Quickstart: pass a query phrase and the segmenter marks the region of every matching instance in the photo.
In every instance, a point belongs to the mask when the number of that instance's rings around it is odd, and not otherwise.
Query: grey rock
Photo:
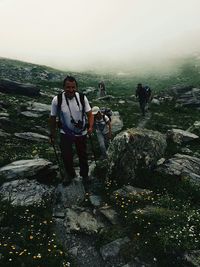
[[[49,137],[36,133],[30,132],[25,132],[21,133],[16,133],[14,134],[16,137],[28,140],[39,142],[44,141],[48,141],[49,139]]]
[[[94,87],[85,87],[87,88],[83,88],[83,93],[86,94],[92,93],[96,91],[96,88]]]
[[[200,158],[182,154],[175,154],[173,158],[167,160],[161,165],[157,168],[157,171],[162,174],[166,174],[171,176],[175,176],[182,177],[182,178],[186,177],[192,182],[198,184],[200,184]]]
[[[200,121],[195,121],[193,125],[188,128],[187,131],[191,132],[192,133],[196,133],[194,134],[200,135]]]
[[[122,198],[127,198],[134,197],[138,199],[142,199],[143,197],[148,196],[152,194],[152,191],[145,189],[137,188],[129,185],[125,186],[125,184],[123,187],[119,189],[114,191],[111,195],[111,199],[114,200],[119,197]]]
[[[158,105],[160,105],[160,101],[158,99],[154,98],[151,100],[151,104]]]
[[[173,142],[181,144],[181,143],[185,143],[195,140],[199,139],[199,136],[196,135],[187,131],[186,131],[179,129],[172,129],[167,131],[167,135],[168,139],[172,140]]]
[[[66,232],[68,233],[73,232],[77,232],[91,234],[95,234],[99,232],[99,231],[107,226],[105,225],[107,224],[103,223],[102,219],[98,217],[93,214],[88,210],[82,210],[66,208],[66,215],[64,224],[66,228]]]
[[[9,114],[6,112],[0,112],[0,117],[9,117]]]
[[[112,132],[115,133],[120,131],[123,127],[123,122],[119,114],[119,112],[115,111],[114,111],[112,115],[111,126],[112,128]]]
[[[196,251],[185,252],[184,257],[185,260],[191,264],[191,266],[195,267],[199,267],[200,265],[200,250],[194,250]]]
[[[13,180],[21,178],[33,178],[38,177],[42,175],[49,175],[53,172],[51,168],[52,164],[51,162],[41,158],[37,159],[23,160],[15,161],[5,166],[0,168],[0,175],[6,178],[6,180]]]
[[[69,250],[69,254],[71,254],[73,256],[77,257],[78,253],[78,249],[80,249],[78,247],[74,247]]]
[[[36,85],[21,83],[14,81],[13,81],[6,79],[1,79],[0,82],[0,92],[7,93],[11,94],[11,93],[24,95],[27,96],[39,96],[40,92],[40,89],[35,86]]]
[[[30,180],[24,179],[22,180],[17,180],[5,183],[0,187],[0,195],[2,196],[2,200],[6,200],[10,202],[12,206],[21,206],[40,205],[44,200],[47,201],[52,202],[52,196],[54,192],[54,187],[41,184],[34,180]]]
[[[198,88],[193,88],[193,86],[187,86],[185,87],[177,86],[173,88],[172,87],[171,92],[174,96],[176,100],[177,105],[182,107],[183,106],[188,107],[199,108],[200,106],[200,89]]]
[[[119,253],[123,245],[124,245],[131,241],[130,240],[128,237],[123,237],[125,238],[120,238],[112,242],[107,244],[104,246],[100,248],[100,252],[102,256],[103,259],[106,260],[109,258],[112,258],[118,256]]]
[[[101,196],[95,195],[90,195],[89,198],[90,201],[93,206],[98,207],[101,205],[102,201],[102,200]]]
[[[147,263],[143,261],[136,257],[135,257],[133,261],[130,262],[125,265],[121,266],[124,267],[151,267],[155,266],[155,267],[158,265],[154,264],[155,265]]]
[[[43,112],[47,112],[49,113],[51,109],[51,105],[49,105],[37,102],[28,102],[29,106],[27,109],[30,111]]]
[[[101,101],[108,101],[116,99],[115,98],[115,97],[111,95],[107,95],[105,96],[99,97],[98,100]]]
[[[59,200],[62,206],[66,208],[67,207],[71,207],[71,206],[80,204],[84,201],[85,197],[85,190],[83,185],[81,181],[79,180],[73,180],[69,186],[62,187],[64,186],[61,184],[60,183],[56,189],[55,193],[60,196],[60,198]]]
[[[26,117],[37,118],[41,117],[43,115],[35,112],[28,111],[24,111],[19,114],[22,115]]]
[[[108,206],[104,206],[106,207],[102,207],[98,210],[114,225],[119,224],[120,220],[119,221],[119,217],[116,211],[110,207]]]

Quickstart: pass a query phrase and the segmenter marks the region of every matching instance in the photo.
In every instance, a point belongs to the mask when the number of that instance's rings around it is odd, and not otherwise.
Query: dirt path
[[[145,128],[145,126],[150,119],[151,117],[151,112],[147,112],[145,116],[141,118],[140,122],[138,123],[137,128]]]

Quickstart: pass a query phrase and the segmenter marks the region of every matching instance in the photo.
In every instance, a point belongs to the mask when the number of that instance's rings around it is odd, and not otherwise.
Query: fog
[[[141,69],[145,66],[150,69],[159,69],[171,67],[176,64],[176,59],[200,53],[200,15],[199,17],[200,4],[200,0],[78,0],[0,0],[0,57],[12,58],[34,63],[46,65],[65,70],[102,70],[117,69],[121,71]]]

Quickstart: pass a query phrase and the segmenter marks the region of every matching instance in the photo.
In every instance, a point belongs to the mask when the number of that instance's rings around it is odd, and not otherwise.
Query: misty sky
[[[136,64],[140,61],[145,62],[151,62],[152,64],[195,52],[200,52],[200,0],[70,0],[0,0],[0,57],[7,57],[64,69],[70,68],[79,70],[84,68],[89,69],[101,67],[120,66],[121,70],[126,67]]]

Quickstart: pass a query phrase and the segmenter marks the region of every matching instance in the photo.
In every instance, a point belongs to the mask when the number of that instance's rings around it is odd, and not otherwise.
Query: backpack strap
[[[62,92],[58,94],[57,97],[57,112],[60,112],[61,111],[62,97],[63,92]]]
[[[84,94],[80,92],[79,95],[80,97],[80,101],[82,105],[83,111],[84,113],[85,111],[85,104],[84,97],[85,95]]]
[[[82,121],[85,115],[85,103],[84,99],[85,95],[83,93],[79,92],[80,101],[82,106]]]
[[[58,94],[57,97],[57,109],[58,123],[58,128],[61,128],[61,111],[62,97],[63,92],[62,92]]]
[[[105,123],[106,125],[107,123],[105,118],[105,114],[103,114],[103,119]]]

